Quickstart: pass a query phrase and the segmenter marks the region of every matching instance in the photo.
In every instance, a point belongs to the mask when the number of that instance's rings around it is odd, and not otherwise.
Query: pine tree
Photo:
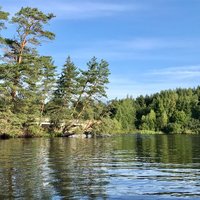
[[[70,56],[68,56],[67,60],[65,65],[63,65],[61,76],[58,80],[57,85],[58,90],[57,88],[55,95],[60,98],[62,99],[62,108],[71,106],[74,96],[76,96],[78,93],[79,75],[80,71],[79,73],[78,69],[71,60]]]
[[[74,108],[74,110],[75,112],[81,100],[82,104],[83,105],[83,98],[82,98],[84,95],[84,102],[88,101],[87,100],[87,98],[85,101],[85,97],[89,96],[90,92],[89,93],[90,87],[92,87],[94,85],[96,77],[98,63],[96,62],[96,58],[94,57],[93,56],[92,60],[87,63],[88,69],[86,71],[82,70],[80,70],[81,74],[79,81],[80,92]],[[80,111],[79,112],[80,114]]]
[[[16,57],[13,61],[17,64],[14,67],[13,79],[12,96],[12,101],[14,102],[16,94],[17,93],[20,80],[22,72],[25,69],[21,67],[20,63],[21,63],[23,59],[27,59],[26,55],[27,51],[31,52],[31,50],[32,46],[36,46],[41,44],[43,39],[47,39],[52,40],[55,38],[55,34],[51,32],[47,31],[44,30],[44,25],[48,25],[48,21],[55,17],[52,13],[46,15],[44,14],[36,8],[32,8],[28,7],[24,8],[22,7],[20,11],[17,13],[15,15],[12,19],[10,23],[15,24],[17,27],[17,36],[15,40],[13,40],[17,45],[17,49],[15,48],[14,52]]]
[[[101,59],[101,63],[98,64],[95,57],[93,57],[91,61],[87,64],[89,69],[88,69],[87,82],[88,84],[85,90],[86,95],[86,97],[87,95],[85,104],[82,109],[77,116],[76,119],[78,119],[84,110],[90,99],[93,97],[93,99],[98,99],[104,97],[108,98],[107,97],[105,89],[107,89],[107,87],[105,85],[109,83],[108,77],[110,73],[109,74],[108,64],[106,61],[102,60]]]
[[[110,73],[108,67],[109,64],[104,60],[100,60],[102,61],[99,63],[95,60],[98,60],[94,57],[87,63],[88,67],[88,70],[86,71],[82,71],[83,78],[84,77],[86,77],[82,80],[85,80],[85,86],[83,83],[83,88],[77,101],[75,107],[81,99],[81,95],[84,95],[85,99],[85,102],[84,100],[82,108],[78,114],[69,126],[66,127],[66,131],[67,130],[77,121],[84,111],[89,102],[92,101],[100,99],[103,97],[107,98],[106,92],[105,89],[107,89],[106,84],[110,83],[109,82],[108,77]]]
[[[29,7],[25,8],[22,7],[20,11],[12,18],[11,23],[17,25],[16,35],[14,39],[4,39],[3,49],[4,53],[3,62],[0,66],[0,71],[2,72],[0,75],[0,88],[3,92],[2,96],[4,108],[2,106],[1,109],[5,114],[2,120],[6,120],[9,123],[10,127],[14,127],[18,123],[18,127],[25,128],[27,124],[30,124],[35,121],[36,118],[40,116],[40,112],[41,98],[39,94],[39,81],[41,80],[42,61],[36,50],[32,47],[41,44],[43,38],[54,40],[55,34],[44,30],[44,25],[48,25],[48,21],[55,16],[51,14],[46,15],[34,8]],[[9,118],[14,120],[8,120],[7,115]]]
[[[71,60],[70,56],[69,55],[66,61],[66,64],[63,65],[61,74],[57,81],[56,89],[53,95],[53,98],[48,104],[47,112],[49,113],[51,120],[54,125],[53,126],[53,130],[57,127],[60,120],[68,119],[72,119],[72,115],[71,114],[73,109],[72,108],[74,104],[74,97],[75,99],[78,94],[79,86],[79,73],[80,73],[78,69]]]

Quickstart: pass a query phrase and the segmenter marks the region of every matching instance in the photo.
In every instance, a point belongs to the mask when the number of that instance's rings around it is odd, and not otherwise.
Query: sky
[[[55,0],[1,0],[0,6],[12,16],[23,7],[36,7],[45,13],[52,13],[57,16],[49,22],[51,24],[45,29],[55,33],[56,37],[54,41],[44,44],[37,48],[41,55],[45,55],[52,56],[59,73],[66,60],[67,56],[70,55],[72,60],[78,68],[87,69],[86,63],[94,56],[100,61],[102,59],[106,60],[109,64],[110,73],[107,94],[109,99],[117,98],[122,99],[128,95],[135,98],[141,95],[150,95],[164,90],[180,88],[193,88],[199,86],[200,70],[200,0]],[[7,24],[7,29],[2,31],[1,35],[5,37],[13,37],[15,32],[13,25]]]

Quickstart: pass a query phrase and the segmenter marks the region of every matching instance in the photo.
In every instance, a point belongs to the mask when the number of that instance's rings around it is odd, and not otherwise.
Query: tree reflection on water
[[[48,138],[0,140],[0,199],[66,199],[98,199],[107,199],[122,196],[129,197],[132,195],[167,195],[167,197],[200,197],[199,191],[200,187],[199,181],[200,175],[200,150],[199,146],[200,140],[200,135],[121,135],[117,137],[88,139],[78,138]]]

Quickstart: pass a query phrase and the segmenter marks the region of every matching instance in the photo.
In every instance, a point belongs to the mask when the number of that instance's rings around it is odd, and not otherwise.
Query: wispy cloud
[[[160,38],[148,37],[150,38],[144,37],[133,37],[135,38],[121,39],[105,39],[103,40],[99,39],[95,41],[94,40],[81,42],[84,45],[88,45],[92,47],[104,47],[114,49],[119,49],[138,50],[154,50],[158,49],[175,48],[185,48],[192,47],[200,45],[200,40],[195,39],[193,40],[170,38]],[[76,42],[80,45],[80,40]]]
[[[105,44],[109,46],[113,46],[116,50],[116,47],[120,48],[124,48],[132,50],[150,50],[161,49],[180,48],[184,48],[198,45],[200,42],[200,41],[191,41],[191,39],[188,41],[187,39],[183,39],[167,38],[145,38],[135,37],[137,38],[132,38],[125,40],[110,40],[101,42],[101,44]]]
[[[166,68],[162,69],[150,70],[148,73],[148,75],[155,75],[166,76],[170,76],[172,78],[181,79],[197,77],[200,77],[200,65],[196,66],[190,66],[178,67]]]
[[[111,16],[115,15],[120,12],[124,12],[141,10],[140,6],[136,4],[124,4],[114,3],[110,1],[105,2],[97,1],[96,2],[92,1],[82,1],[74,0],[70,2],[60,2],[52,3],[53,12],[54,11],[58,18],[67,19],[77,19],[94,18],[98,17]]]
[[[35,7],[36,4],[39,9],[40,9],[45,12],[53,12],[58,17],[55,19],[81,19],[103,17],[108,16],[112,16],[122,12],[137,11],[145,8],[146,7],[139,5],[141,4],[133,3],[117,3],[112,1],[108,1],[96,0],[98,1],[88,0],[85,1],[81,0],[70,0],[66,1],[60,0],[54,1],[44,0],[42,1],[38,0],[30,1],[20,0],[20,2],[17,2],[12,0],[8,0],[4,3],[3,8],[4,6],[7,10],[8,8],[12,15],[13,14],[18,11],[22,6],[26,7],[27,6]]]
[[[129,5],[118,4],[114,3],[105,3],[90,1],[74,1],[70,3],[58,3],[54,4],[58,6],[55,7],[59,10],[62,10],[70,12],[77,12],[82,13],[91,11],[93,12],[110,11],[116,11],[116,12],[120,11],[124,11],[136,9],[139,7],[134,7],[134,8],[129,6]]]
[[[94,40],[90,40],[82,42],[83,41],[77,41],[73,44],[73,48],[67,53],[76,59],[90,58],[94,55],[99,58],[103,58],[109,60],[156,60],[184,60],[184,57],[180,54],[179,54],[177,50],[182,49],[180,50],[188,52],[189,49],[199,48],[200,42],[196,39],[188,41],[183,39],[183,40],[178,39],[162,38],[132,38],[128,39],[122,39],[116,40],[118,39]],[[63,54],[59,54],[60,57]],[[60,45],[65,45],[64,43]]]
[[[114,99],[117,95],[119,99],[127,98],[126,97],[127,94],[131,95],[135,98],[141,95],[149,95],[154,94],[162,90],[166,90],[170,89],[195,87],[199,85],[200,69],[200,65],[195,65],[197,66],[193,66],[173,67],[160,69],[150,70],[143,74],[139,74],[135,75],[135,79],[131,74],[123,74],[119,75],[111,74],[109,87],[108,94],[109,99]]]
[[[141,95],[145,95],[147,94],[149,95],[154,94],[161,91],[162,90],[166,90],[180,88],[187,88],[191,87],[192,88],[197,86],[199,82],[199,78],[191,77],[193,81],[190,81],[186,78],[181,77],[181,79],[178,79],[180,75],[175,73],[174,75],[170,74],[163,76],[158,73],[154,71],[156,73],[152,73],[152,75],[156,75],[160,77],[160,80],[158,77],[152,76],[149,73],[147,78],[141,75],[139,79],[135,77],[135,80],[131,80],[129,76],[124,74],[124,75],[119,76],[112,75],[110,79],[110,84],[107,86],[109,87],[108,94],[109,99],[115,99],[113,98],[117,97],[120,99],[126,98],[127,95],[132,95],[134,99],[135,98]],[[157,70],[159,71],[157,72],[161,71],[163,70]],[[200,75],[198,72],[198,76]],[[148,77],[148,82],[147,80]]]

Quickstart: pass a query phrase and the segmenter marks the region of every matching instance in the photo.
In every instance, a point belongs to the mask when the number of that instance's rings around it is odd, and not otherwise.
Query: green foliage
[[[126,131],[129,132],[133,132],[131,131],[135,130],[136,112],[136,111],[133,100],[134,99],[128,98],[126,100],[122,100],[116,107],[116,109],[114,119],[116,119],[120,124],[121,129]]]
[[[171,133],[171,134],[175,133],[180,134],[180,133],[184,133],[184,131],[182,130],[184,130],[181,126],[181,124],[173,123],[169,123],[166,128],[167,133]]]
[[[191,133],[195,133],[196,134],[200,133],[200,121],[197,119],[191,118],[188,122],[188,124],[186,128],[186,132]]]
[[[103,60],[99,63],[95,60],[97,60],[94,56],[87,64],[89,69],[85,71],[79,69],[79,71],[75,66],[73,62],[72,63],[69,56],[66,63],[63,67],[61,75],[57,82],[57,89],[54,94],[54,98],[52,100],[49,104],[48,108],[49,108],[48,112],[53,119],[54,117],[54,127],[56,127],[60,119],[73,119],[70,125],[66,126],[63,130],[64,133],[70,129],[78,119],[88,119],[92,120],[100,117],[102,111],[101,106],[96,106],[98,101],[103,97],[107,97],[105,89],[107,88],[105,84],[109,83],[108,79],[109,71],[107,62]],[[55,119],[56,116],[60,116]]]
[[[183,110],[181,111],[176,110],[172,116],[171,118],[172,120],[170,121],[174,121],[172,122],[182,125],[186,122],[186,114]]]
[[[1,30],[6,28],[4,22],[8,20],[9,13],[7,12],[2,11],[1,8],[2,8],[0,5],[0,32]],[[0,43],[3,42],[3,39],[0,34]]]
[[[140,96],[134,100],[127,99],[119,100],[115,110],[112,111],[112,116],[116,119],[121,123],[122,130],[129,131],[129,127],[133,124],[140,133],[144,132],[147,133],[148,131],[153,132],[178,133],[200,133],[200,128],[199,124],[200,116],[200,102],[199,104],[200,96],[200,86],[195,89],[183,89],[179,88],[175,90],[168,90],[160,92],[150,96],[146,95],[146,97]],[[131,110],[133,110],[136,112],[131,114]]]
[[[17,30],[16,30],[19,36],[21,46],[31,43],[32,45],[36,45],[41,44],[42,38],[44,38],[52,40],[55,38],[55,34],[51,32],[47,31],[44,30],[44,25],[49,25],[48,21],[55,17],[52,13],[46,15],[42,12],[40,10],[39,12],[37,8],[25,7],[27,8],[22,7],[20,11],[15,14],[10,23],[18,25],[17,26]]]
[[[150,113],[145,116],[143,114],[142,118],[142,122],[141,129],[145,130],[149,130],[154,131],[156,127],[156,115],[153,109],[152,111],[151,109]]]
[[[96,124],[92,129],[92,133],[95,135],[113,135],[117,133],[120,133],[120,126],[119,122],[115,119],[113,119],[113,120],[107,117],[105,118],[103,118],[100,124]]]
[[[7,110],[0,113],[0,132],[5,133],[12,136],[21,136],[23,133],[22,128],[22,124],[16,115],[11,112],[10,110]]]
[[[79,90],[78,85],[79,87],[79,73],[80,73],[77,68],[74,64],[73,61],[72,63],[69,55],[68,57],[65,65],[63,65],[62,71],[60,76],[57,82],[57,89],[54,94],[54,96],[56,99],[60,99],[61,106],[62,108],[70,106],[73,100],[73,97],[77,95],[78,95]]]
[[[1,19],[0,24],[0,30],[3,28],[5,28],[5,26],[2,20],[8,20],[8,17],[9,13],[7,12],[5,12],[1,10],[2,8],[0,5],[0,21]]]
[[[27,127],[27,134],[30,135],[39,135],[41,132],[41,130],[39,126],[35,125],[31,125]]]
[[[52,100],[48,103],[47,109],[47,113],[50,117],[53,124],[54,124],[54,128],[58,126],[59,121],[65,119],[73,119],[72,115],[73,111],[73,110],[72,106],[74,102],[74,98],[79,94],[79,80],[80,82],[79,73],[80,73],[77,68],[74,64],[73,61],[72,63],[69,55],[68,57],[65,65],[63,65],[62,71],[60,76],[57,81],[56,90],[54,91]]]
[[[40,135],[43,130],[35,123],[44,115],[50,117],[52,124],[52,132],[59,133],[60,129],[61,123],[65,123],[63,133],[74,131],[81,134],[90,130],[95,134],[113,134],[116,132],[132,132],[138,129],[140,133],[164,132],[167,133],[200,133],[200,87],[195,88],[170,90],[162,91],[153,95],[140,96],[134,99],[128,95],[126,99],[120,100],[116,99],[106,103],[102,102],[102,98],[107,98],[106,89],[109,82],[108,77],[110,74],[107,61],[101,60],[99,63],[94,56],[87,64],[87,70],[78,69],[68,56],[66,62],[63,66],[61,73],[56,82],[56,66],[54,66],[54,62],[50,56],[40,56],[36,49],[37,45],[41,45],[42,41],[55,39],[55,34],[45,29],[51,19],[55,17],[53,14],[45,14],[36,8],[22,7],[20,11],[15,14],[10,22],[16,26],[15,38],[0,38],[1,45],[3,54],[1,58],[0,71],[0,131],[7,134],[21,136],[25,133],[35,136]],[[0,30],[6,27],[4,23],[8,18],[9,13],[2,11],[0,6]],[[74,128],[78,120],[90,122],[84,128],[80,127]]]
[[[44,30],[44,25],[47,25],[49,20],[50,20],[55,16],[52,14],[44,14],[36,8],[32,8],[28,7],[24,8],[22,7],[18,14],[17,12],[10,22],[16,26],[17,30],[16,29],[17,34],[14,39],[5,39],[4,46],[4,51],[5,53],[2,59],[3,59],[4,63],[0,67],[1,75],[0,80],[3,80],[5,85],[9,87],[11,91],[10,93],[12,97],[12,102],[14,102],[19,92],[23,91],[29,87],[32,89],[36,89],[36,83],[38,80],[41,67],[41,61],[38,56],[35,49],[31,47],[41,44],[41,41],[46,38],[47,39],[52,40],[55,38],[55,34]]]
[[[43,113],[45,104],[45,100],[46,100],[48,96],[50,96],[53,90],[54,85],[56,81],[55,77],[56,75],[56,66],[54,66],[54,61],[52,61],[52,57],[48,56],[43,56],[39,59],[41,59],[41,62],[42,68],[40,72],[41,73],[40,75],[42,80],[41,81],[40,88],[40,92],[42,96],[41,109],[41,116]]]
[[[77,127],[73,129],[73,132],[77,134],[77,135],[81,135],[85,133],[84,132],[82,128],[83,127]]]
[[[10,133],[17,130],[20,134],[25,131],[32,132],[36,132],[32,128],[31,130],[27,129],[27,124],[32,124],[40,115],[40,111],[41,101],[44,99],[41,94],[40,85],[41,80],[44,80],[44,76],[49,73],[47,70],[47,57],[40,57],[32,47],[41,43],[40,39],[46,38],[52,40],[56,36],[52,33],[44,30],[44,25],[48,24],[49,20],[54,17],[53,14],[46,15],[34,8],[26,7],[21,9],[12,19],[11,21],[17,28],[16,33],[14,39],[5,39],[3,44],[4,52],[0,66],[0,92],[1,90],[0,99],[0,110],[3,114],[0,124],[2,128],[2,132]],[[3,123],[4,121],[7,127],[3,127]],[[43,81],[43,83],[49,84],[50,80],[48,83]],[[49,62],[52,61],[48,56]],[[3,19],[6,19],[5,14]],[[0,12],[0,18],[1,16],[2,12]]]
[[[142,130],[138,131],[139,130],[135,131],[135,134],[163,134],[163,132],[162,131],[158,131],[146,130]]]

